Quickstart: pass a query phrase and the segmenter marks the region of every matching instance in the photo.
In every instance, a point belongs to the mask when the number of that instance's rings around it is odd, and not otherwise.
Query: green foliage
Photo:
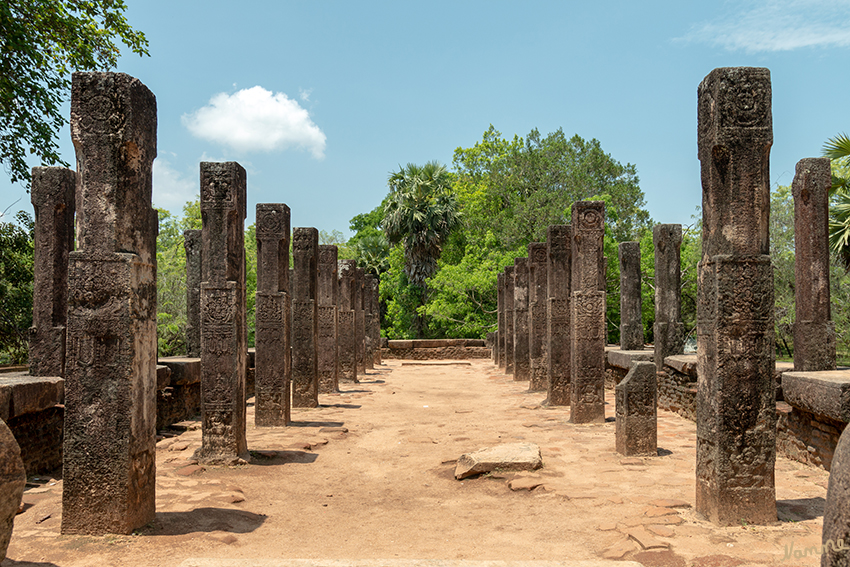
[[[382,321],[381,332],[383,336],[395,339],[403,339],[422,338],[419,324],[421,301],[424,289],[410,283],[404,269],[405,260],[403,250],[399,245],[390,249],[388,260],[389,269],[382,275],[379,291],[381,304],[385,306],[385,315]]]
[[[248,348],[255,347],[256,315],[255,302],[257,286],[257,251],[256,228],[255,224],[251,224],[245,231],[244,238],[246,265],[246,283],[247,305],[247,335]]]
[[[793,355],[793,339],[792,328],[795,318],[795,247],[794,202],[790,186],[779,186],[771,193],[770,214],[770,249],[774,281],[774,312],[777,353],[789,357]]]
[[[339,260],[355,258],[355,251],[346,241],[342,232],[338,230],[333,230],[330,232],[323,230],[319,230],[319,245],[333,245],[337,246]]]
[[[30,182],[30,170],[26,160],[27,153],[35,154],[42,164],[67,166],[58,153],[57,132],[67,122],[61,107],[70,89],[70,75],[73,70],[107,70],[116,66],[120,53],[116,39],[140,55],[147,55],[148,42],[143,34],[132,29],[123,15],[126,8],[124,0],[6,0],[0,4],[0,158],[8,167],[12,182]]]
[[[186,295],[186,259],[182,226],[186,219],[177,220],[165,209],[157,209],[159,220],[159,233],[157,239],[157,339],[159,356],[172,356],[186,353],[187,300]]]
[[[34,226],[32,217],[22,210],[15,217],[18,223],[0,221],[0,364],[25,364],[28,357],[28,331],[32,324],[33,292],[33,246]]]

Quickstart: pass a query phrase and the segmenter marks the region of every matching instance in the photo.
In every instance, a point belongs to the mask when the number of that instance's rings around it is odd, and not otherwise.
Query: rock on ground
[[[15,517],[18,512],[26,481],[26,474],[20,454],[20,448],[10,430],[4,421],[0,418],[0,561],[4,560],[11,537]]]
[[[479,474],[496,470],[511,471],[535,470],[542,466],[542,459],[539,447],[535,444],[527,443],[519,443],[515,444],[506,444],[480,450],[473,453],[464,454],[458,459],[455,472],[455,478],[459,480]]]

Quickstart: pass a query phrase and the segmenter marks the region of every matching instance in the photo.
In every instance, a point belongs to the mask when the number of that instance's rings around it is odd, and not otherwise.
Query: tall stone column
[[[514,375],[514,272],[515,266],[506,266],[504,272],[505,286],[504,290],[505,322],[505,374]]]
[[[74,171],[63,168],[35,167],[32,172],[31,199],[35,214],[34,255],[33,270],[33,322],[29,336],[29,375],[64,377],[68,299],[68,272],[69,254],[73,247],[76,175]]]
[[[571,402],[571,354],[572,350],[571,337],[571,311],[570,307],[571,287],[571,248],[572,233],[570,225],[550,225],[547,232],[547,285],[548,289],[547,330],[547,371],[548,391],[547,404],[554,406],[568,406]]]
[[[186,336],[188,357],[199,358],[201,351],[200,311],[201,295],[200,287],[202,278],[202,229],[189,229],[184,231],[184,248],[186,255],[186,286],[187,308],[187,323]]]
[[[294,228],[293,235],[294,276],[291,283],[292,293],[292,369],[293,407],[318,407],[318,329],[317,325],[318,229],[311,228]]]
[[[378,278],[374,277],[371,282],[371,292],[372,296],[371,301],[372,313],[371,332],[373,348],[373,363],[378,365],[382,364],[380,328],[380,282]]]
[[[365,336],[366,332],[365,311],[364,307],[365,303],[365,271],[361,268],[355,268],[355,339],[357,370],[358,375],[365,375],[366,367],[365,359],[366,355],[365,351],[366,347]]]
[[[653,229],[655,281],[654,361],[657,373],[664,369],[664,358],[684,352],[684,326],[681,320],[681,260],[682,228],[680,224],[658,224]]]
[[[339,391],[338,383],[339,379],[338,336],[338,247],[333,245],[320,245],[318,261],[318,353],[319,393],[325,394]]]
[[[846,427],[840,437],[834,453],[829,477],[825,508],[823,518],[821,567],[847,567],[850,563],[850,428]]]
[[[698,356],[696,510],[714,523],[726,526],[742,522],[765,524],[777,521],[774,480],[776,414],[773,369],[773,281],[769,247],[769,151],[772,144],[771,88],[769,70],[756,68],[722,68],[713,70],[698,87],[698,145],[703,191],[703,253],[699,267],[697,352]]]
[[[127,534],[155,519],[156,364],[157,358],[156,317],[156,257],[157,213],[152,207],[152,163],[156,155],[156,99],[139,80],[122,73],[73,73],[70,126],[78,164],[76,251],[70,253],[68,281],[69,287],[65,389],[62,534]]]
[[[356,262],[352,260],[340,260],[338,264],[339,303],[338,308],[338,347],[339,367],[340,371],[339,376],[340,381],[357,383],[356,345],[355,336],[355,278]]]
[[[620,243],[618,248],[620,273],[620,350],[644,350],[644,338],[642,320],[642,314],[640,250],[640,242],[633,241]]]
[[[364,309],[365,331],[364,336],[365,340],[364,363],[366,369],[374,369],[374,347],[372,330],[374,309],[372,302],[373,295],[372,292],[372,284],[374,276],[364,273],[364,280],[363,297]]]
[[[291,302],[289,292],[290,208],[284,204],[256,204],[257,276],[255,338],[255,427],[287,426],[291,420],[290,402],[291,396]]]
[[[236,162],[201,162],[200,167],[200,201],[202,217],[202,271],[201,294],[201,374],[202,446],[194,455],[203,464],[238,464],[249,460],[246,434],[247,308],[244,239],[244,222],[247,212],[246,171]]]
[[[798,161],[792,186],[795,208],[795,304],[796,320],[793,327],[794,349],[794,368],[798,371],[815,371],[832,370],[836,368],[836,344],[835,325],[831,320],[829,266],[829,220],[828,203],[831,184],[830,160],[826,158],[809,158]]]
[[[530,243],[528,247],[529,277],[529,324],[530,392],[537,392],[548,391],[548,371],[546,359],[547,308],[548,304],[547,269],[547,248],[546,243]]]
[[[529,354],[529,304],[528,300],[529,288],[528,258],[516,258],[514,266],[514,309],[513,313],[514,325],[514,380],[521,381],[530,380],[531,371]]]
[[[503,271],[502,273],[497,274],[497,322],[496,351],[496,366],[503,369],[505,368],[505,314],[504,299],[505,275]]]
[[[603,244],[605,210],[603,201],[583,201],[574,203],[572,210],[571,322],[572,355],[571,390],[571,422],[576,423],[604,422],[604,395],[605,357],[604,350],[606,341],[605,318],[605,290]]]

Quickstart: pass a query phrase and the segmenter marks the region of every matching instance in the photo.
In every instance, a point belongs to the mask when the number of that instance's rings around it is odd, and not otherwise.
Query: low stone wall
[[[654,350],[621,350],[619,346],[609,345],[605,348],[606,361],[605,370],[606,374],[605,379],[605,388],[612,389],[624,379],[628,373],[631,367],[631,363],[637,361],[653,361]]]
[[[491,349],[486,347],[484,339],[422,339],[420,340],[389,340],[381,351],[383,359],[434,360],[461,359],[482,359],[491,357]]]
[[[692,421],[696,421],[696,402],[697,384],[696,355],[679,355],[666,358],[663,372],[657,374],[658,380],[658,408],[673,412]]]
[[[777,402],[777,408],[778,418],[776,443],[778,453],[790,459],[806,464],[830,470],[833,457],[840,436],[847,424],[794,407],[784,402]]]
[[[62,466],[62,454],[64,409],[64,380],[57,377],[30,377],[25,370],[0,374],[0,416],[7,424],[21,448],[21,456],[28,475],[46,473]]]

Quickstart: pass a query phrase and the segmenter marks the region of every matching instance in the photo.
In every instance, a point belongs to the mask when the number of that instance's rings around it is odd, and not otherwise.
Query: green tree
[[[148,55],[148,43],[143,33],[133,30],[124,17],[125,5],[124,0],[4,0],[0,5],[0,158],[10,171],[11,182],[23,181],[28,184],[30,180],[30,169],[26,160],[27,153],[35,154],[43,164],[68,166],[58,154],[57,133],[67,121],[60,107],[70,92],[70,75],[73,70],[108,70],[116,66],[120,53],[116,39],[140,55]]]
[[[24,364],[28,357],[28,331],[32,324],[33,292],[33,248],[34,226],[33,219],[28,213],[21,211],[16,216],[18,223],[0,222],[0,363]]]
[[[838,260],[846,270],[850,271],[850,138],[844,133],[828,140],[823,147],[824,155],[832,160],[832,184],[830,201],[829,236],[831,249],[837,256]]]

